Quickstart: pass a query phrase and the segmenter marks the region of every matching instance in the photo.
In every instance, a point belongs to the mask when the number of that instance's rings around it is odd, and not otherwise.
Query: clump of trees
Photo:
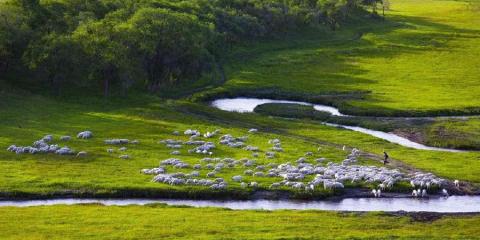
[[[175,83],[182,80],[194,81],[200,78],[203,74],[221,71],[222,59],[231,47],[242,41],[268,37],[298,28],[313,25],[327,25],[334,30],[352,13],[365,5],[365,1],[357,0],[5,0],[0,3],[0,76],[7,73],[23,72],[31,75],[30,81],[39,81],[47,83],[55,94],[60,94],[62,90],[68,86],[85,86],[101,90],[107,96],[113,88],[126,90],[134,85],[150,91],[155,91],[166,85]]]

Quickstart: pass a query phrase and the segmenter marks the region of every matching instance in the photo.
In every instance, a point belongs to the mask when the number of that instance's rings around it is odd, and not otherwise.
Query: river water
[[[267,103],[288,103],[305,105],[309,105],[313,106],[315,110],[327,112],[335,116],[349,116],[340,113],[338,109],[333,107],[322,105],[296,101],[249,98],[232,98],[230,99],[218,99],[212,102],[212,106],[225,111],[238,112],[242,113],[253,112],[256,106]],[[453,149],[432,147],[417,143],[405,138],[392,133],[390,133],[374,130],[361,127],[327,123],[322,123],[326,125],[347,129],[363,133],[394,143],[407,147],[422,150],[454,152],[465,152],[467,151]]]
[[[56,205],[63,204],[67,205],[97,203],[109,206],[141,205],[157,203],[162,203],[174,206],[178,206],[183,205],[195,207],[216,207],[227,208],[237,210],[278,210],[282,209],[301,210],[318,210],[341,211],[378,211],[393,212],[400,211],[417,212],[421,211],[430,212],[455,213],[476,212],[480,212],[480,196],[452,196],[447,198],[439,197],[425,199],[403,198],[348,198],[338,201],[307,201],[285,200],[230,200],[226,201],[216,200],[184,200],[162,199],[61,199],[39,200],[13,201],[0,201],[0,207],[5,207],[9,206],[22,207]]]

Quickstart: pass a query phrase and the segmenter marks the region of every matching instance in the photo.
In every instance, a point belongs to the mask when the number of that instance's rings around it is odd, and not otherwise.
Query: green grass
[[[344,110],[352,113],[374,115],[408,115],[478,113],[480,104],[478,77],[480,73],[480,12],[478,2],[427,0],[391,1],[391,10],[387,12],[387,21],[377,22],[361,19],[347,26],[335,33],[314,33],[310,32],[287,37],[281,41],[267,42],[239,49],[234,56],[234,60],[227,68],[228,82],[216,91],[255,93],[258,89],[273,89],[299,95],[322,95],[334,93],[367,92],[363,100],[350,100],[343,104],[336,103]]]
[[[279,138],[284,142],[285,153],[280,153],[278,158],[267,160],[262,152],[257,164],[278,163],[295,160],[309,151],[315,151],[315,157],[326,157],[332,161],[340,161],[345,157],[346,153],[335,147],[326,146],[322,152],[316,152],[318,144],[277,134],[268,133],[248,134],[248,123],[236,124],[219,123],[183,110],[192,104],[172,101],[166,101],[153,97],[138,96],[128,100],[112,100],[108,102],[83,97],[81,101],[75,100],[52,100],[39,95],[18,94],[7,94],[0,98],[3,105],[0,109],[0,134],[0,148],[5,149],[10,145],[29,146],[34,141],[47,134],[53,134],[56,139],[63,135],[73,135],[87,129],[93,131],[95,137],[90,140],[81,140],[75,139],[66,143],[55,141],[61,145],[67,145],[78,151],[88,151],[88,157],[78,158],[71,156],[58,156],[53,154],[19,155],[4,150],[0,151],[0,191],[4,196],[17,197],[32,195],[69,194],[83,195],[178,196],[188,197],[216,196],[206,187],[177,187],[150,182],[152,176],[140,174],[140,169],[157,167],[160,161],[168,158],[177,157],[191,164],[199,163],[205,155],[187,154],[188,147],[181,149],[182,154],[178,156],[170,155],[172,150],[157,142],[169,138],[187,140],[186,136],[175,136],[171,133],[175,130],[182,132],[189,128],[198,129],[204,132],[219,129],[225,134],[229,133],[235,136],[249,135],[248,144],[260,147],[265,152],[272,146],[268,144],[268,139]],[[105,149],[112,147],[103,143],[104,139],[117,138],[139,139],[140,145],[127,145],[128,150],[124,152],[132,157],[128,160],[119,160],[120,151],[109,155]],[[252,158],[252,153],[241,149],[233,149],[220,145],[215,137],[218,148],[213,157]],[[245,181],[258,181],[262,188],[266,188],[279,178],[255,177],[245,177]],[[230,181],[231,176],[242,174],[245,168],[224,169],[218,176]],[[231,182],[230,186],[231,194],[243,195],[238,183]],[[200,170],[202,177],[210,170]],[[182,171],[170,168],[169,173]],[[189,173],[192,169],[182,170]],[[196,109],[200,105],[191,105]]]
[[[47,134],[52,134],[56,137],[65,134],[74,135],[78,132],[89,128],[96,136],[90,140],[74,140],[66,144],[77,151],[84,150],[90,154],[84,158],[77,158],[72,156],[42,155],[18,155],[4,150],[0,151],[0,192],[3,196],[14,197],[64,195],[91,196],[108,196],[219,197],[247,197],[248,191],[239,188],[239,184],[231,183],[228,192],[214,193],[207,188],[172,186],[150,182],[151,176],[140,174],[139,169],[157,167],[160,160],[172,157],[171,150],[158,143],[159,139],[178,138],[185,140],[184,136],[176,137],[171,134],[174,130],[184,131],[189,128],[195,128],[202,131],[222,129],[223,133],[229,133],[238,136],[246,135],[249,128],[254,127],[261,129],[261,133],[250,136],[248,144],[258,146],[264,151],[269,148],[268,139],[277,138],[282,140],[285,151],[273,160],[265,159],[262,153],[257,163],[264,164],[271,162],[293,162],[309,150],[315,152],[315,157],[324,157],[337,162],[343,160],[347,153],[341,150],[343,144],[380,155],[384,149],[394,158],[411,165],[451,179],[459,179],[480,183],[480,170],[479,153],[449,153],[415,150],[388,143],[370,136],[350,131],[323,126],[308,120],[300,121],[280,119],[254,114],[239,114],[220,111],[207,106],[180,101],[162,100],[155,97],[139,96],[132,96],[128,99],[112,99],[108,101],[86,97],[79,99],[53,99],[23,92],[3,94],[0,100],[2,104],[0,111],[0,148],[4,149],[11,144],[27,145]],[[133,159],[127,160],[118,159],[119,153],[110,155],[105,150],[110,147],[102,142],[109,138],[127,138],[140,140],[140,145],[129,145],[127,152]],[[251,157],[251,152],[219,146],[215,156],[236,158]],[[198,163],[203,156],[188,154],[184,148],[179,158],[191,164]],[[272,182],[280,180],[273,178],[255,178],[247,177],[245,181],[259,181],[261,188],[267,188]],[[219,176],[229,180],[231,176],[244,173],[244,168],[225,169]],[[329,193],[318,190],[318,197]],[[371,159],[362,164],[375,164]],[[202,170],[200,174],[205,175],[207,170]],[[318,145],[322,147],[321,151],[317,152]],[[168,169],[173,173],[179,170]]]
[[[437,220],[424,222],[414,221],[411,217],[390,215],[379,213],[342,213],[315,211],[237,211],[213,208],[190,208],[168,207],[163,205],[112,207],[93,205],[61,206],[17,208],[11,207],[0,207],[0,239],[6,239],[127,239],[387,239],[479,239],[478,235],[480,219],[479,215],[463,216],[444,216]]]
[[[322,152],[315,152],[315,157],[326,157],[333,161],[341,161],[347,154],[340,149],[345,145],[380,155],[385,149],[394,158],[414,167],[431,172],[443,177],[480,183],[480,153],[450,153],[414,150],[392,144],[364,134],[323,126],[314,121],[304,120],[288,120],[252,114],[226,113],[201,104],[182,100],[165,100],[154,96],[134,95],[122,98],[100,99],[89,97],[52,98],[5,87],[0,93],[0,148],[5,150],[10,144],[27,145],[47,134],[54,134],[56,138],[65,134],[74,135],[78,132],[87,129],[92,130],[96,136],[91,140],[75,140],[66,144],[78,151],[83,150],[90,154],[85,158],[63,157],[52,155],[18,155],[2,150],[0,156],[0,194],[7,197],[64,195],[127,196],[217,197],[226,195],[244,197],[248,194],[235,183],[231,184],[227,193],[216,193],[200,187],[176,187],[150,182],[151,177],[139,173],[140,169],[156,167],[160,160],[172,157],[171,150],[157,143],[160,139],[177,138],[171,134],[174,130],[184,131],[189,128],[195,128],[204,132],[220,128],[223,132],[239,136],[246,135],[249,128],[254,127],[262,129],[262,133],[250,137],[248,144],[259,146],[264,151],[269,148],[267,141],[273,138],[281,138],[286,152],[273,160],[259,158],[258,163],[294,161],[308,151],[316,151],[318,146],[322,146]],[[292,96],[303,97],[314,97],[321,93],[344,91],[356,93],[345,97],[356,96],[366,90],[373,90],[364,101],[353,101],[376,111],[378,106],[386,107],[401,103],[401,107],[392,109],[432,110],[447,107],[453,110],[469,105],[478,105],[474,97],[476,85],[457,91],[438,88],[437,83],[450,82],[463,85],[473,77],[460,78],[454,81],[447,75],[433,75],[440,80],[432,84],[431,99],[435,99],[438,91],[445,91],[444,96],[459,95],[451,101],[438,101],[437,105],[425,104],[422,96],[417,96],[410,87],[401,92],[411,91],[417,102],[416,107],[410,106],[412,100],[405,97],[387,103],[375,91],[391,85],[393,80],[371,80],[364,82],[341,82],[355,74],[369,74],[374,77],[377,68],[366,71],[356,71],[367,66],[364,62],[379,61],[376,65],[380,70],[382,64],[399,67],[390,76],[396,78],[408,70],[402,65],[385,64],[387,55],[389,60],[425,58],[420,62],[411,62],[412,65],[436,66],[435,62],[427,61],[428,54],[438,53],[457,56],[463,48],[455,45],[460,41],[478,41],[474,23],[477,18],[470,11],[458,12],[466,6],[464,2],[438,1],[394,1],[388,22],[375,24],[368,29],[351,26],[328,37],[324,34],[313,34],[291,41],[279,41],[259,43],[258,48],[236,51],[250,61],[238,62],[238,69],[229,64],[230,80],[222,87],[215,90],[199,93],[207,95],[233,89],[247,93],[252,86],[274,95],[270,87],[276,87],[285,92],[292,90]],[[132,160],[119,160],[119,153],[109,155],[103,140],[109,138],[127,138],[140,140],[140,145],[130,146],[127,154],[132,156]],[[415,46],[418,50],[399,53],[379,51],[379,37],[388,43],[402,40],[405,46],[396,49]],[[236,158],[251,157],[251,153],[220,146],[215,156]],[[442,51],[425,36],[438,36],[442,39],[449,36],[444,47],[452,50]],[[203,156],[188,154],[184,148],[179,158],[189,163],[197,163]],[[244,168],[228,169],[218,176],[227,179],[243,172]],[[264,178],[247,178],[246,181],[258,181],[263,189],[278,179]],[[470,64],[476,64],[477,58],[472,58],[471,63],[465,63],[464,72],[469,76],[475,72]],[[335,83],[329,81],[323,82],[321,74],[336,75]],[[419,77],[420,71],[409,71],[413,80]],[[353,38],[359,30],[364,33],[361,39]],[[407,79],[397,79],[399,85],[405,86]],[[291,81],[291,76],[304,76],[297,81]],[[427,6],[435,7],[439,12],[427,10]],[[416,88],[422,84],[407,84]],[[455,10],[446,15],[446,9]],[[333,40],[348,39],[340,43]],[[370,160],[363,164],[375,164]],[[328,194],[320,190],[319,195]],[[452,31],[458,31],[452,38]],[[474,128],[473,124],[464,129]],[[444,18],[437,17],[440,12]]]
[[[480,149],[480,118],[472,118],[467,120],[465,119],[455,119],[451,120],[439,121],[425,129],[425,135],[426,137],[425,142],[430,145],[445,147],[457,147]]]

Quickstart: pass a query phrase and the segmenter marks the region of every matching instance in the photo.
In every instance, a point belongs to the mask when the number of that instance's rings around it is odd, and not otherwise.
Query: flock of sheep
[[[318,188],[329,189],[338,189],[344,188],[346,183],[365,183],[375,187],[372,191],[373,197],[382,197],[382,191],[393,188],[396,183],[403,182],[409,182],[415,190],[411,193],[415,197],[425,197],[430,189],[440,189],[448,182],[430,173],[417,172],[410,174],[405,174],[396,169],[381,167],[356,165],[359,150],[355,149],[340,163],[327,162],[325,158],[308,159],[313,156],[313,152],[307,152],[304,156],[297,159],[293,164],[289,162],[280,164],[273,163],[263,164],[258,164],[255,158],[259,157],[260,148],[247,144],[249,136],[235,137],[227,133],[218,137],[218,143],[233,148],[241,148],[246,151],[252,151],[254,159],[244,158],[238,160],[231,158],[220,158],[204,157],[197,163],[193,165],[184,162],[177,158],[171,158],[161,161],[158,167],[150,169],[143,169],[141,173],[155,175],[151,181],[174,185],[189,185],[206,186],[218,190],[227,188],[228,181],[217,176],[234,168],[244,168],[243,174],[234,176],[229,180],[239,183],[242,188],[257,188],[261,185],[256,181],[247,182],[243,180],[250,177],[283,179],[265,187],[272,189],[284,187],[305,191],[313,191]],[[183,133],[191,138],[187,141],[168,139],[159,142],[174,150],[173,155],[178,155],[184,146],[194,146],[187,152],[212,155],[216,146],[213,141],[207,141],[219,134],[219,130],[203,134],[204,140],[200,140],[201,136],[200,131],[189,129]],[[284,152],[281,141],[277,139],[272,139],[267,142],[272,146],[265,153],[265,158],[274,158],[278,152]],[[192,169],[190,173],[179,172],[180,169]],[[250,129],[248,133],[257,133],[258,129]],[[167,168],[173,168],[173,173],[167,173]],[[199,170],[207,170],[203,177]],[[443,188],[443,193],[448,195],[447,191]],[[180,135],[177,130],[173,135]]]
[[[274,163],[260,164],[255,159],[259,157],[260,147],[248,145],[248,136],[235,137],[230,134],[218,136],[218,144],[232,148],[236,148],[251,152],[254,159],[244,158],[238,160],[231,158],[220,158],[204,157],[197,163],[192,165],[177,158],[171,158],[161,161],[159,166],[154,168],[141,170],[143,174],[155,175],[151,181],[174,185],[187,185],[206,186],[216,190],[227,189],[228,183],[225,179],[217,176],[228,171],[228,169],[243,168],[243,175],[236,175],[231,177],[231,181],[239,183],[242,188],[257,188],[261,185],[256,181],[245,182],[244,179],[253,177],[258,178],[269,178],[282,179],[263,188],[277,189],[283,187],[306,191],[313,191],[318,188],[329,189],[343,189],[346,183],[364,183],[374,187],[372,193],[374,197],[382,197],[382,191],[390,189],[399,182],[409,182],[413,189],[412,197],[426,197],[430,188],[440,189],[448,182],[430,173],[419,172],[411,174],[405,174],[396,169],[382,167],[357,165],[358,150],[354,148],[341,163],[327,162],[325,158],[312,159],[314,152],[307,152],[293,163],[289,162],[278,164]],[[207,155],[212,155],[217,146],[212,139],[221,133],[219,129],[202,135],[198,130],[189,129],[183,132],[190,139],[185,141],[170,139],[159,141],[168,148],[172,149],[171,155],[180,155],[182,150],[185,146],[189,147],[188,153]],[[53,135],[47,135],[30,146],[22,146],[10,145],[7,150],[19,154],[54,153],[60,155],[72,155],[76,153],[67,146],[60,147],[56,144],[50,144],[53,140]],[[279,152],[284,152],[281,141],[277,139],[272,139],[267,142],[271,147],[265,153],[265,159],[275,158]],[[109,145],[139,144],[138,140],[120,139],[108,139],[103,142]],[[93,137],[92,131],[84,131],[77,134],[77,138],[86,139]],[[167,174],[167,168],[179,169],[191,169],[191,173],[176,172]],[[61,136],[60,141],[71,141],[71,136]],[[86,156],[86,151],[79,151],[76,156]],[[249,129],[249,134],[257,133],[258,129]],[[128,159],[129,155],[120,155],[120,159]],[[448,192],[443,188],[442,193],[448,197]],[[204,176],[200,175],[200,170],[206,170]],[[111,153],[115,151],[108,147],[107,152]],[[118,150],[125,151],[126,147],[122,146]],[[176,130],[173,135],[181,135]],[[457,180],[454,185],[459,185]]]
[[[14,152],[17,154],[22,154],[27,153],[31,154],[44,153],[54,153],[60,155],[72,155],[76,153],[73,150],[67,146],[61,147],[57,144],[48,144],[53,141],[53,135],[46,135],[41,139],[36,141],[30,146],[20,146],[12,145],[7,148],[7,151]],[[84,131],[77,134],[77,138],[86,139],[91,138],[93,135],[91,131]],[[63,136],[59,138],[62,141],[70,141],[72,137],[68,136]],[[77,153],[77,156],[85,156],[87,152],[81,151]]]

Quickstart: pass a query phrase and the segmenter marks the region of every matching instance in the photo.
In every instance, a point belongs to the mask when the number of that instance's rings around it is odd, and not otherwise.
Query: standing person
[[[385,165],[390,162],[388,160],[389,158],[389,156],[386,151],[382,152],[384,153],[384,157],[383,164]]]

